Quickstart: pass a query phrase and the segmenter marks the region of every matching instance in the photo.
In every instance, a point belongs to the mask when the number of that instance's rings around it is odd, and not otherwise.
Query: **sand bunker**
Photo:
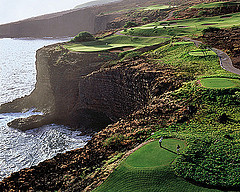
[[[117,53],[126,51],[134,49],[134,47],[129,46],[129,47],[115,48],[110,50],[110,52]]]

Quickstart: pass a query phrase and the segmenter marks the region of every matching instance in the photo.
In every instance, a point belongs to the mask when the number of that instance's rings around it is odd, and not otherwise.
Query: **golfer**
[[[181,145],[177,145],[177,151],[176,149],[177,153],[178,154],[179,154],[180,146]]]
[[[161,137],[159,141],[159,144],[161,148],[162,146],[163,137]]]

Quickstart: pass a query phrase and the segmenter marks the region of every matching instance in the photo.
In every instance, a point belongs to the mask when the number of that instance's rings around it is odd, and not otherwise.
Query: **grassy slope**
[[[232,14],[232,17],[222,19],[221,16],[202,18],[195,18],[183,20],[170,21],[164,22],[158,22],[152,23],[139,27],[135,27],[133,32],[132,33],[133,35],[142,36],[174,36],[195,35],[200,35],[202,30],[207,28],[210,26],[214,27],[225,28],[235,26],[239,26],[240,20],[240,13],[239,13]],[[130,29],[126,32],[121,32],[125,34],[130,34]]]
[[[182,151],[185,146],[184,142],[179,140],[173,139],[163,139],[163,147],[167,148],[168,150],[159,147],[158,141],[152,142],[144,146],[135,152],[126,159],[110,176],[107,181],[93,192],[112,192],[116,191],[123,192],[137,191],[141,192],[158,191],[177,191],[181,192],[204,191],[218,191],[216,190],[212,190],[194,185],[185,181],[185,180],[174,175],[173,171],[170,167],[171,163],[177,156],[174,152],[176,151],[176,145],[179,144]]]
[[[103,51],[110,50],[116,48],[130,47],[139,48],[152,45],[161,43],[169,39],[152,38],[144,37],[131,37],[115,35],[110,37],[109,37],[95,41],[86,42],[80,43],[70,43],[64,46],[68,49],[72,51],[87,52],[99,51]]]
[[[239,157],[240,149],[239,145],[240,137],[239,131],[240,125],[240,88],[224,89],[209,89],[198,86],[197,82],[193,81],[188,83],[184,86],[172,94],[174,98],[183,102],[185,106],[194,106],[196,111],[193,115],[187,114],[185,116],[186,120],[181,123],[177,123],[163,128],[159,126],[159,132],[155,132],[154,138],[164,135],[182,138],[188,141],[188,148],[185,154],[184,158],[179,158],[175,170],[179,175],[185,178],[189,178],[205,184],[222,186],[227,188],[232,187],[236,187],[240,185],[239,179],[240,177],[240,161]],[[193,75],[192,78],[197,79],[205,76],[210,77],[232,77],[240,79],[239,75],[234,75],[221,69],[219,62],[216,56],[201,57],[191,56],[187,53],[192,50],[196,49],[193,45],[189,44],[190,45],[164,46],[150,53],[150,56],[157,62],[179,67],[179,71],[184,72],[189,76]],[[222,113],[227,113],[227,120],[223,122],[219,120]]]
[[[235,6],[240,5],[240,2],[215,2],[211,3],[204,3],[193,6],[191,8],[201,9],[214,8],[220,7]]]

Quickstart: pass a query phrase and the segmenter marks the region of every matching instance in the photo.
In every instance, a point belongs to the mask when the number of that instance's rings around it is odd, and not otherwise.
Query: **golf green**
[[[119,166],[108,178],[104,183],[94,190],[94,192],[164,192],[168,191],[189,192],[202,192],[217,191],[219,190],[205,188],[191,184],[180,177],[176,176],[170,166],[173,161],[177,157],[176,150],[177,145],[180,145],[180,154],[184,150],[186,146],[185,142],[180,140],[174,139],[163,139],[162,145],[161,149],[157,140],[146,145],[145,145],[130,155],[126,160],[122,162]]]
[[[201,83],[203,87],[210,88],[229,88],[238,87],[240,85],[240,81],[237,79],[221,78],[205,78],[201,80]]]

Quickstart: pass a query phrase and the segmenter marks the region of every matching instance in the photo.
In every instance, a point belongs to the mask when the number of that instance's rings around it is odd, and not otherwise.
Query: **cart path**
[[[218,49],[214,48],[209,48],[213,51],[218,55],[220,61],[220,65],[224,70],[240,75],[240,69],[236,68],[233,66],[231,58],[224,52]],[[190,38],[186,37],[182,38],[187,41],[190,41],[194,43],[197,48],[201,43],[202,45],[202,42],[197,40],[194,40]]]
[[[234,73],[238,75],[240,75],[240,69],[237,68],[233,66],[231,58],[224,52],[218,49],[214,48],[209,48],[216,53],[219,58],[220,62],[220,66],[225,70]],[[193,39],[186,37],[181,38],[186,41],[190,41],[194,43],[196,47],[199,47],[200,44],[202,44],[202,42],[197,40],[193,40]],[[171,11],[167,17],[160,21],[166,21],[171,17],[172,17],[174,11]],[[140,36],[136,36],[126,35],[119,32],[121,31],[119,31],[114,34],[119,35],[131,37],[142,37]],[[151,36],[154,38],[172,38],[170,37],[153,36]]]

